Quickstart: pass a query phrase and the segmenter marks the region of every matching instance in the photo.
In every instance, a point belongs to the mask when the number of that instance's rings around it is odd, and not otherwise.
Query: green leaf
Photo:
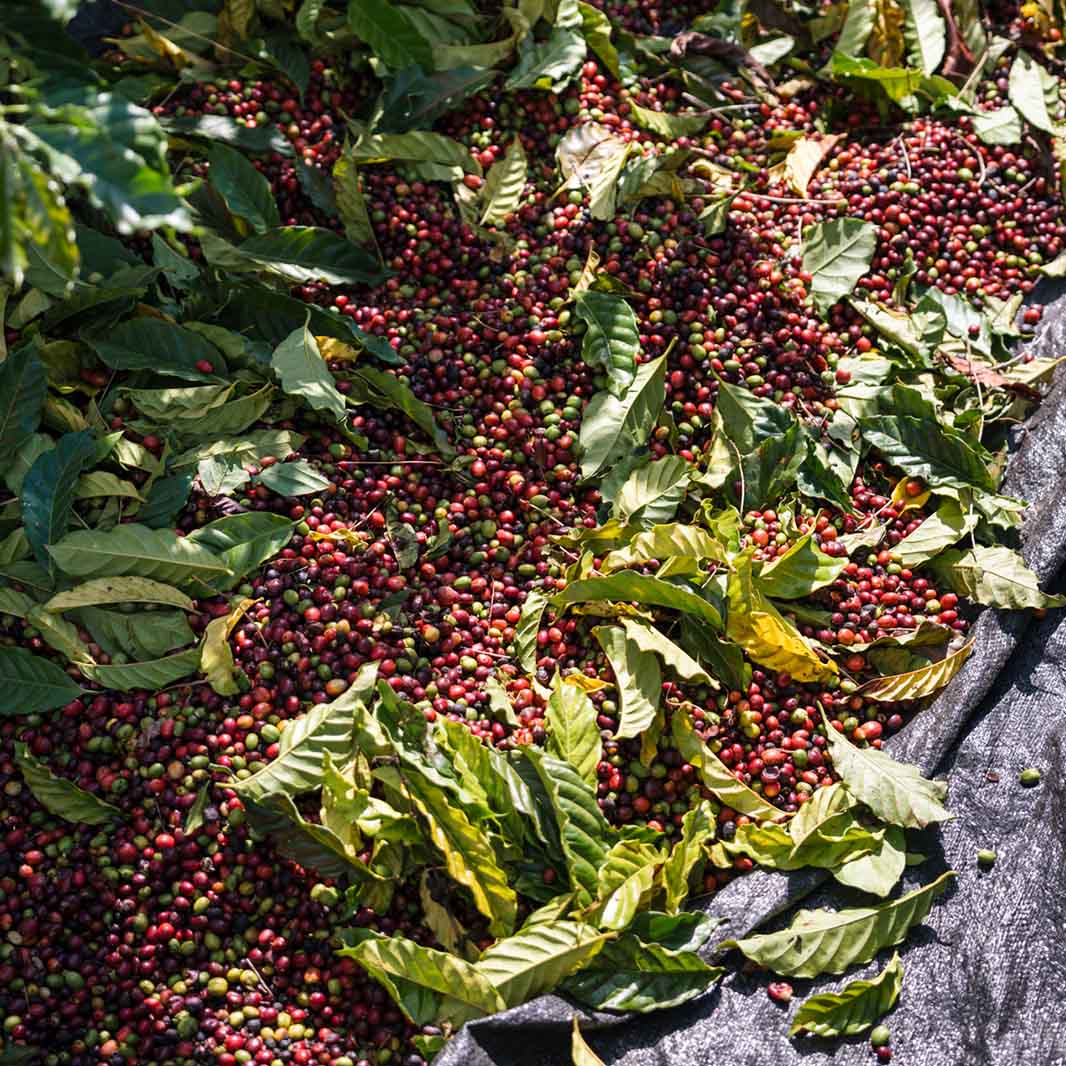
[[[897,826],[889,826],[885,828],[879,849],[847,862],[833,871],[834,879],[844,885],[882,897],[887,897],[902,876],[906,862],[906,845],[904,831]]]
[[[314,410],[329,412],[338,423],[344,418],[346,409],[344,398],[337,390],[335,381],[321,355],[317,341],[306,324],[294,331],[276,347],[271,359],[271,365],[286,393],[304,401]]]
[[[642,651],[637,643],[628,639],[624,629],[614,626],[601,626],[594,629],[593,633],[603,649],[613,673],[620,704],[619,723],[615,736],[618,740],[639,737],[654,722],[661,695],[661,673],[658,660],[654,654]]]
[[[695,768],[703,785],[717,796],[724,805],[758,820],[781,818],[782,812],[736,778],[733,774],[710,749],[696,731],[688,714],[680,710],[674,710],[671,726],[674,743],[684,760]]]
[[[578,293],[574,300],[574,312],[587,326],[582,342],[582,359],[587,365],[605,370],[608,380],[608,393],[621,400],[633,383],[637,370],[637,357],[640,351],[639,331],[635,314],[625,299],[616,295],[588,290]]]
[[[504,1009],[504,1001],[497,989],[477,968],[452,954],[425,947],[402,936],[380,934],[368,928],[343,930],[341,938],[345,946],[336,950],[338,955],[353,959],[387,990],[401,1010],[417,1026],[447,1020],[454,1025]]]
[[[209,803],[213,783],[207,779],[199,788],[193,805],[189,808],[183,828],[185,835],[191,837],[196,835],[204,823],[206,811]]]
[[[157,479],[152,484],[144,503],[137,511],[137,518],[140,524],[156,529],[171,526],[188,499],[195,474],[188,472]]]
[[[168,116],[160,120],[160,126],[169,134],[176,137],[202,140],[212,143],[220,142],[254,153],[267,153],[273,151],[285,156],[293,156],[292,145],[280,130],[273,126],[249,128],[228,115],[213,115],[205,114],[197,116]]]
[[[443,856],[448,873],[456,882],[469,890],[475,906],[489,921],[489,931],[496,936],[505,936],[514,929],[517,911],[517,898],[496,858],[491,840],[482,829],[471,822],[464,811],[453,803],[451,798],[420,773],[404,774],[403,785],[409,797],[422,816],[433,845]]]
[[[623,522],[638,522],[645,525],[661,524],[671,521],[691,481],[692,467],[687,461],[678,456],[665,456],[633,471],[629,474],[614,500],[612,516]]]
[[[275,464],[264,469],[256,476],[255,481],[265,486],[282,497],[295,497],[312,494],[320,493],[331,484],[329,479],[320,474],[311,464],[302,459]]]
[[[416,397],[408,384],[396,376],[372,367],[362,366],[353,374],[356,380],[368,386],[371,394],[367,401],[379,406],[395,408],[403,413],[428,437],[436,451],[449,461],[455,457],[456,450],[436,420],[432,408]]]
[[[338,212],[343,222],[346,237],[355,243],[375,250],[375,255],[379,253],[357,166],[343,155],[337,161],[332,172],[333,190]]]
[[[752,452],[763,443],[777,438],[788,431],[795,422],[788,410],[769,400],[755,396],[747,390],[720,380],[718,394],[718,400],[715,410],[723,431],[741,454]]]
[[[47,386],[47,376],[44,366],[32,344],[24,344],[9,355],[0,365],[0,458],[6,462],[11,459],[35,432],[40,423]]]
[[[79,474],[96,459],[96,442],[92,431],[87,430],[76,433],[68,433],[59,438],[55,448],[41,454],[30,469],[23,483],[20,499],[25,532],[35,557],[42,566],[48,567],[53,564],[47,548],[63,536],[69,526]]]
[[[14,589],[0,586],[0,613],[7,614],[24,619],[27,614],[35,605],[35,601],[25,594]]]
[[[38,1058],[42,1053],[38,1048],[22,1045],[6,1044],[0,1047],[0,1066],[27,1066]]]
[[[280,279],[291,285],[320,281],[330,285],[361,284],[377,285],[389,277],[375,257],[362,248],[330,230],[309,226],[288,226],[273,228],[248,238],[236,247],[210,234],[205,234],[201,242],[208,262],[220,269],[237,273],[263,273]]]
[[[196,363],[203,361],[210,363],[215,374],[225,374],[226,364],[220,351],[199,334],[159,318],[143,316],[120,323],[104,332],[88,338],[88,342],[105,365],[117,370],[144,370],[192,381],[210,381],[212,376],[197,369]]]
[[[178,537],[172,530],[153,530],[133,523],[118,526],[109,531],[87,530],[73,532],[48,549],[61,570],[75,577],[108,577],[134,575],[181,586],[207,584],[230,575],[230,571],[223,560],[188,538]]]
[[[719,632],[722,628],[721,614],[712,603],[686,587],[630,570],[622,570],[610,575],[574,581],[553,597],[552,603],[558,607],[581,602],[612,600],[632,602],[647,606],[653,605],[676,610],[692,615]]]
[[[243,489],[251,480],[251,476],[238,461],[220,457],[202,460],[197,467],[195,478],[204,494],[210,497],[218,497],[231,495]]]
[[[183,290],[189,288],[189,283],[199,278],[201,269],[187,256],[176,250],[155,232],[152,237],[153,261],[163,272],[168,281],[176,288]]]
[[[147,661],[124,664],[82,666],[81,670],[84,675],[104,687],[126,692],[138,689],[159,690],[195,672],[199,667],[200,653],[197,647],[172,655]]]
[[[971,117],[972,128],[984,144],[991,145],[1013,145],[1022,142],[1023,130],[1020,114],[1011,105],[1005,105],[993,111],[978,112]]]
[[[1053,134],[1058,132],[1057,122],[1049,108],[1049,101],[1058,101],[1058,80],[1030,55],[1024,51],[1019,51],[1010,69],[1008,95],[1010,102],[1030,124],[1042,131]]]
[[[756,935],[739,941],[726,941],[722,947],[738,948],[748,959],[779,974],[798,977],[816,977],[826,973],[834,974],[843,972],[851,966],[867,962],[883,949],[901,943],[912,926],[924,920],[936,898],[956,875],[949,871],[933,882],[897,899],[873,907],[851,908],[835,912],[824,910],[803,910],[798,913],[789,928],[776,933]]]
[[[199,464],[204,459],[220,456],[232,459],[243,464],[260,464],[263,458],[271,456],[281,460],[296,452],[305,440],[303,436],[288,430],[257,430],[246,434],[239,438],[224,438],[197,446],[179,454],[170,460],[169,465],[175,469]]]
[[[604,573],[654,560],[663,564],[659,573],[663,578],[678,576],[697,577],[700,572],[700,562],[712,559],[726,562],[728,554],[726,548],[700,527],[679,523],[666,523],[637,534],[625,547],[611,551],[602,562],[600,570]]]
[[[862,418],[861,425],[863,438],[887,459],[910,476],[924,478],[932,487],[941,486],[960,488],[975,486],[994,492],[996,488],[995,480],[985,460],[962,436],[942,424],[933,426],[925,419],[901,415],[884,415]]]
[[[951,590],[975,602],[1002,609],[1044,608],[1059,607],[1066,603],[1066,597],[1046,594],[1040,591],[1038,577],[1027,566],[1019,554],[1004,546],[989,547],[979,545],[965,550],[957,549],[944,552],[934,559],[931,566],[938,579],[948,585]]]
[[[20,493],[24,480],[30,469],[40,456],[55,447],[55,440],[49,435],[45,433],[32,433],[20,447],[8,467],[4,476],[7,487],[16,495]]]
[[[362,703],[362,689],[354,685],[331,702],[317,705],[305,714],[289,722],[283,733],[278,757],[257,773],[232,785],[241,795],[257,800],[278,792],[293,796],[315,789],[321,784],[323,759],[327,752],[336,764],[343,765],[351,755],[354,741],[354,713],[356,706]]]
[[[238,397],[211,410],[193,422],[185,420],[173,425],[182,441],[194,440],[241,433],[262,418],[269,408],[276,391],[273,385],[266,384],[252,392]]]
[[[455,108],[470,96],[489,85],[495,78],[495,72],[483,68],[468,66],[426,74],[418,66],[409,66],[400,71],[385,84],[379,104],[380,112],[374,127],[375,131],[395,134],[430,129],[436,120]]]
[[[683,815],[680,838],[676,842],[662,868],[661,877],[665,898],[665,910],[671,914],[677,914],[691,893],[691,885],[701,877],[706,857],[705,844],[715,837],[717,823],[714,810],[706,800]]]
[[[348,0],[348,24],[353,33],[368,44],[376,56],[387,66],[399,70],[415,64],[430,70],[434,65],[434,50],[431,42],[424,38],[403,9],[383,0]]]
[[[601,758],[602,746],[595,706],[583,690],[556,675],[545,713],[545,723],[548,734],[546,747],[550,754],[571,765],[582,779],[594,787],[597,780],[597,766]]]
[[[902,987],[903,969],[897,952],[885,968],[875,979],[850,981],[839,993],[824,993],[810,997],[802,1003],[792,1021],[789,1031],[790,1036],[805,1032],[822,1037],[853,1036],[865,1032],[894,1007]]]
[[[81,666],[90,666],[95,662],[87,646],[80,638],[76,627],[60,615],[50,612],[39,606],[33,606],[27,614],[27,622],[38,630],[42,640],[65,657],[69,661]]]
[[[618,52],[611,40],[612,32],[612,23],[606,14],[591,4],[579,0],[578,6],[582,19],[582,30],[589,48],[594,52],[614,78],[619,79],[621,72]]]
[[[921,829],[932,823],[946,821],[954,816],[942,805],[947,795],[947,783],[927,780],[911,765],[898,762],[879,749],[857,747],[829,724],[823,713],[827,745],[836,772],[853,795],[868,806],[877,817],[888,824]]]
[[[963,514],[960,504],[955,500],[948,498],[942,501],[934,514],[924,519],[919,527],[900,541],[893,549],[893,553],[898,555],[900,565],[912,569],[928,561],[972,531],[978,523],[979,516],[971,512]]]
[[[654,654],[661,657],[665,668],[673,672],[680,678],[693,684],[703,684],[716,690],[720,687],[719,682],[702,668],[700,664],[685,651],[652,625],[639,619],[622,617],[620,621],[625,631],[629,643],[635,644],[641,652]]]
[[[480,220],[482,225],[501,226],[521,203],[527,177],[527,161],[520,138],[516,135],[503,157],[491,167],[481,193],[481,201],[484,205]]]
[[[279,792],[254,800],[244,800],[250,826],[258,833],[271,838],[280,855],[308,869],[313,869],[322,877],[354,881],[361,889],[386,892],[386,907],[392,883],[361,862],[352,849],[346,847],[337,835],[324,826],[304,819],[289,794]]]
[[[515,627],[514,650],[513,654],[526,673],[532,673],[536,667],[537,645],[537,636],[541,626],[543,615],[549,601],[547,596],[539,590],[532,590],[527,595],[522,607],[519,620]]]
[[[81,695],[83,690],[73,682],[61,668],[48,660],[21,648],[0,647],[0,717],[11,717],[41,713],[63,706]]]
[[[564,987],[565,992],[587,1006],[597,1010],[633,1011],[645,1013],[685,1003],[706,991],[718,981],[725,971],[721,968],[709,966],[693,951],[670,951],[655,943],[645,943],[632,934],[626,934],[606,946],[593,962],[567,981]]]
[[[864,698],[885,702],[919,699],[932,694],[945,686],[958,672],[972,651],[974,642],[972,640],[956,652],[935,663],[904,673],[878,678],[866,683],[858,690]]]
[[[281,222],[274,196],[267,178],[241,153],[223,143],[216,143],[211,146],[208,157],[210,183],[219,194],[232,214],[248,223],[257,234],[273,227],[280,226]]]
[[[711,118],[710,114],[684,114],[657,111],[629,102],[630,114],[636,124],[669,141],[674,141],[680,137],[690,137],[703,129]]]
[[[904,33],[910,63],[928,76],[934,73],[944,58],[947,36],[946,25],[935,0],[901,0],[905,16]]]
[[[861,57],[868,39],[874,27],[877,11],[877,7],[874,0],[854,0],[848,4],[846,18],[835,46],[836,51],[848,57],[855,58]]]
[[[186,538],[212,551],[219,557],[231,572],[231,576],[217,582],[215,586],[220,592],[233,587],[241,578],[255,570],[265,561],[277,555],[288,543],[294,533],[294,523],[280,515],[263,512],[249,512],[222,517],[195,530]]]
[[[802,269],[813,276],[810,291],[811,297],[818,310],[824,315],[838,301],[850,293],[859,279],[869,270],[877,245],[877,230],[873,224],[856,218],[839,218],[813,225],[805,230],[802,259]]]
[[[77,482],[75,495],[77,499],[123,498],[141,501],[142,497],[137,487],[131,482],[120,478],[108,471],[95,470],[82,475]]]
[[[598,871],[608,851],[611,831],[596,801],[595,793],[570,765],[532,748],[521,751],[522,758],[532,765],[551,805],[557,826],[570,884],[577,892],[578,905],[587,905],[592,901],[598,882]]]
[[[840,783],[827,787],[818,789],[789,822],[788,831],[792,846],[784,862],[775,864],[781,869],[794,869],[809,866],[833,869],[859,856],[877,850],[881,843],[882,829],[867,829],[858,819],[853,798]]]
[[[94,640],[111,657],[121,653],[135,660],[148,660],[160,658],[176,648],[184,647],[193,642],[195,637],[182,611],[140,611],[129,614],[90,606],[76,609],[75,617],[79,625],[88,630]]]
[[[649,844],[631,840],[620,840],[609,850],[600,869],[596,903],[584,913],[585,919],[599,928],[620,931],[626,929],[650,898],[658,869],[662,865],[664,856],[657,848]]]
[[[837,668],[832,661],[821,661],[810,643],[795,626],[786,620],[763,593],[758,583],[753,580],[750,555],[746,554],[737,558],[728,579],[728,595],[729,605],[726,630],[727,636],[738,644],[754,661],[778,671],[786,671],[799,681],[821,681],[837,675]]]
[[[494,675],[486,680],[484,688],[489,701],[490,711],[493,718],[507,725],[517,727],[518,723],[510,697],[504,686]]]
[[[540,922],[498,942],[484,952],[474,968],[500,995],[507,1007],[517,1006],[555,988],[562,980],[594,959],[615,933],[602,933],[585,923],[563,920]]]
[[[522,43],[519,50],[519,60],[505,84],[505,89],[511,91],[527,89],[549,90],[556,93],[561,92],[578,72],[587,55],[587,47],[584,37],[573,29],[556,26],[545,41],[537,43],[533,37],[527,37]]]
[[[397,160],[418,164],[437,164],[444,167],[457,168],[465,173],[480,174],[481,168],[464,145],[453,139],[437,133],[418,131],[402,134],[368,134],[361,137],[349,151],[353,162],[375,164]]]
[[[880,88],[888,98],[906,110],[914,111],[916,107],[916,93],[920,90],[929,90],[923,94],[938,100],[951,96],[955,90],[951,83],[938,77],[928,78],[919,71],[901,67],[884,67],[869,59],[864,58],[852,59],[835,51],[830,62],[830,70],[834,77],[872,83]]]
[[[283,75],[297,90],[301,98],[306,94],[310,76],[310,63],[305,50],[293,40],[287,32],[277,32],[251,42],[251,49],[259,59]]]
[[[505,832],[514,842],[524,839],[530,826],[540,836],[539,819],[542,813],[538,811],[535,797],[510,760],[500,752],[476,738],[466,726],[446,719],[438,719],[438,729],[460,779],[468,788],[475,784],[483,791],[486,804],[498,818]]]
[[[823,553],[810,534],[806,534],[794,543],[788,551],[760,570],[756,578],[757,584],[764,595],[780,599],[800,599],[834,582],[849,562],[846,558],[832,558]]]
[[[572,1023],[571,1050],[572,1066],[604,1066],[603,1062],[592,1050],[584,1039],[580,1031],[577,1015],[573,1016]]]
[[[294,330],[307,323],[314,335],[332,337],[349,344],[357,344],[386,364],[395,365],[403,362],[385,338],[368,333],[360,328],[347,316],[333,315],[318,307],[261,285],[247,283],[228,285],[229,302],[217,312],[216,317],[233,332],[254,335],[263,342],[275,345],[282,343]]]
[[[104,92],[99,95],[99,107],[110,109],[108,136],[94,123],[76,125],[72,123],[32,123],[32,131],[53,152],[60,154],[58,162],[85,192],[91,204],[107,213],[121,235],[129,235],[135,231],[171,226],[184,231],[190,228],[191,221],[187,208],[175,189],[170,175],[161,165],[158,169],[149,166],[142,157],[114,136],[117,125],[113,117],[115,108],[121,105],[137,116],[132,120],[141,132],[147,132],[146,125],[156,126],[154,118],[145,110]]]
[[[15,741],[15,759],[30,790],[39,803],[51,813],[69,822],[91,825],[102,825],[122,816],[121,811],[67,780],[56,775],[42,762],[31,755],[25,744]]]

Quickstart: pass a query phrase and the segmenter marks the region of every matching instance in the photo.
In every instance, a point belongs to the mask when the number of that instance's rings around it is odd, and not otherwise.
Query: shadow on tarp
[[[948,868],[959,877],[900,948],[905,974],[900,1002],[888,1018],[895,1066],[1066,1066],[1066,891],[1062,878],[1066,859],[1066,610],[1049,611],[1045,618],[987,609],[975,623],[976,650],[945,692],[888,744],[893,755],[949,782],[949,804],[956,820],[907,839],[927,861],[904,872],[904,891],[932,881]],[[545,996],[517,1008],[467,1025],[434,1060],[434,1066],[569,1066],[571,1018],[577,1013],[588,1042],[608,1066],[871,1066],[876,1060],[866,1039],[788,1039],[787,1028],[798,1001],[815,991],[838,990],[847,980],[875,975],[890,955],[887,950],[871,963],[839,977],[793,982],[796,995],[790,1010],[774,1004],[765,991],[771,975],[731,972],[715,990],[682,1007],[647,1015],[617,1015],[583,1010],[557,995]],[[1066,370],[1061,370],[1045,403],[1015,435],[1004,491],[1030,500],[1022,535],[1024,556],[1046,587],[1059,587],[1066,555]],[[771,929],[788,923],[785,911],[802,899],[805,906],[869,905],[872,898],[837,885],[821,870],[786,874],[763,871],[738,879],[704,904],[708,913],[729,919],[719,939],[738,937],[765,923]],[[1036,355],[1066,355],[1066,295],[1044,282],[1036,298],[1057,296],[1029,347]],[[1021,788],[1017,776],[1032,765],[1044,775],[1037,788]],[[998,862],[987,873],[976,866],[976,851],[994,849]]]

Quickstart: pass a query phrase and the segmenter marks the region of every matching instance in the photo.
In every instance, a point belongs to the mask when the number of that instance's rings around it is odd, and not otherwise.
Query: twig
[[[725,437],[727,442],[733,450],[737,457],[739,478],[741,487],[739,503],[740,503],[739,511],[742,516],[745,512],[746,487],[743,466],[743,462],[738,447],[729,437]]]
[[[760,105],[756,103],[746,103],[730,105],[725,105],[715,108],[707,108],[705,101],[689,93],[682,93],[682,99],[702,109],[698,113],[701,117],[704,116],[720,114],[740,110],[749,110],[758,108]]]
[[[898,143],[900,148],[908,181],[912,180],[913,175],[905,140],[904,134],[901,134],[898,139]]]

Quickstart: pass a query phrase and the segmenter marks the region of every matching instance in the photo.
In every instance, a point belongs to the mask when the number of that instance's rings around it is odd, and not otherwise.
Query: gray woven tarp
[[[928,858],[905,872],[903,891],[929,882],[950,868],[959,878],[900,949],[905,975],[900,1003],[888,1018],[895,1066],[1063,1066],[1066,1062],[1066,706],[1066,611],[1050,611],[1044,619],[986,609],[975,625],[976,651],[943,695],[888,744],[893,755],[949,782],[949,806],[957,818],[938,830],[908,836],[909,849]],[[547,996],[467,1026],[434,1061],[434,1066],[566,1066],[570,1061],[570,1020],[578,1014],[586,1040],[609,1066],[762,1066],[874,1064],[868,1040],[788,1039],[788,1011],[768,998],[769,974],[730,973],[716,990],[683,1007],[650,1015],[624,1016],[584,1012],[558,996]],[[1066,556],[1066,373],[1061,370],[1040,411],[1019,431],[1005,489],[1030,501],[1023,529],[1023,555],[1048,588],[1060,588]],[[868,905],[870,898],[836,885],[822,892],[825,875],[805,870],[793,875],[759,872],[736,880],[704,904],[708,913],[729,919],[718,940],[739,936],[780,916],[802,898],[804,906]],[[1046,315],[1031,348],[1038,356],[1066,355],[1066,297],[1060,297]],[[839,978],[793,982],[797,1001],[812,991],[836,990],[849,980],[874,975],[890,954],[885,952],[870,964]],[[1041,785],[1025,789],[1017,782],[1020,771],[1032,765],[1043,772]],[[976,851],[990,847],[999,857],[991,872],[977,869]]]

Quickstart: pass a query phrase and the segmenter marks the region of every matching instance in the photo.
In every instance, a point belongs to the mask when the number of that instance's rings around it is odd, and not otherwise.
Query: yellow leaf
[[[353,346],[333,337],[315,337],[321,355],[327,362],[354,362],[360,357],[360,352]]]
[[[791,674],[796,681],[815,682],[828,680],[838,673],[835,663],[821,660],[812,646],[793,624],[788,622],[754,584],[752,578],[750,553],[737,558],[734,571],[730,576],[728,590],[729,605],[726,634],[760,665]]]
[[[974,642],[972,640],[958,651],[942,660],[909,672],[874,679],[857,690],[865,698],[888,702],[921,698],[930,695],[943,687],[956,675],[972,651]]]
[[[587,693],[592,693],[610,687],[608,683],[596,677],[590,677],[581,673],[572,673],[563,678],[563,683],[571,685]]]
[[[893,0],[877,0],[874,26],[869,38],[867,46],[868,56],[881,67],[897,68],[902,66],[905,46],[902,32],[904,17],[903,9]]]
[[[235,675],[235,663],[228,639],[233,630],[249,609],[261,601],[244,597],[227,615],[214,619],[206,628],[202,644],[200,668],[216,693],[225,696],[237,694],[238,687]]]
[[[311,540],[316,542],[328,540],[334,542],[342,542],[350,546],[356,546],[365,547],[368,538],[348,528],[342,528],[328,531],[318,530],[311,531],[308,535]]]
[[[195,62],[195,57],[171,41],[142,20],[137,24],[146,42],[159,56],[163,60],[179,70]]]
[[[823,135],[815,134],[803,137],[792,145],[784,162],[784,175],[790,186],[801,196],[806,196],[809,183],[824,160],[843,137],[842,134]]]
[[[572,1041],[572,1066],[604,1066],[603,1060],[596,1055],[585,1041],[580,1031],[578,1018],[575,1014],[573,1018]]]
[[[237,38],[243,40],[247,38],[250,23],[255,14],[256,6],[253,0],[226,0],[223,12],[225,19]]]
[[[919,509],[925,506],[932,494],[928,489],[916,496],[912,496],[906,492],[906,487],[911,479],[907,478],[901,478],[893,489],[892,498],[893,506],[901,513],[909,509]]]

